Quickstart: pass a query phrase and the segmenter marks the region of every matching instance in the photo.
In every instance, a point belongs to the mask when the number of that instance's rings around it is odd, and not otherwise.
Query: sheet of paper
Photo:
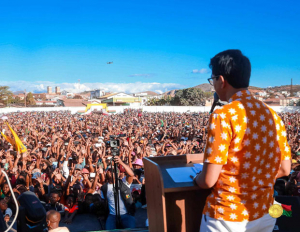
[[[168,173],[175,183],[176,182],[192,182],[190,175],[195,176],[196,174],[194,167],[181,167],[179,168],[174,168],[166,169]]]
[[[194,166],[196,173],[198,173],[202,172],[203,167],[203,163],[198,163],[194,164]]]

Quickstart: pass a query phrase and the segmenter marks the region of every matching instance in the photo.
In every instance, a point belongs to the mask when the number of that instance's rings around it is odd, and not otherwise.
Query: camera
[[[116,148],[120,146],[120,141],[116,139],[111,139],[110,141],[110,145],[112,148]]]
[[[111,135],[110,138],[110,147],[112,148],[116,148],[120,146],[120,140],[116,139],[122,137],[126,137],[126,134],[120,134],[118,135]]]

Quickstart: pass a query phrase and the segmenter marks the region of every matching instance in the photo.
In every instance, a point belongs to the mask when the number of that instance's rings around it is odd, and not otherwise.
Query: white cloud
[[[145,73],[143,74],[133,74],[128,76],[131,77],[144,77],[148,78],[154,76],[154,74],[149,73]]]
[[[161,90],[155,90],[153,91],[159,94],[162,94],[164,92]],[[167,91],[166,90],[166,92],[167,92]]]
[[[209,73],[209,70],[205,68],[201,68],[203,69],[195,69],[191,72],[194,73],[201,73],[199,74]]]
[[[35,82],[21,81],[14,82],[6,81],[0,81],[0,85],[4,85],[9,86],[11,91],[15,92],[16,91],[20,91],[26,89],[27,92],[31,92],[38,93],[47,91],[47,86],[51,86],[54,92],[54,87],[56,86],[60,87],[61,91],[65,90],[76,93],[93,90],[94,89],[99,89],[104,90],[108,92],[122,92],[131,93],[147,91],[154,91],[158,93],[162,93],[170,90],[182,88],[187,87],[180,84],[174,83],[168,83],[146,82],[122,83],[62,83],[58,83],[46,81],[39,81]]]

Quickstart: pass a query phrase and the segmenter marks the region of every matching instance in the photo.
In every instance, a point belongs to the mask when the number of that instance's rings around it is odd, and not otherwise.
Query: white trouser
[[[262,217],[256,220],[251,221],[247,222],[235,222],[219,220],[210,217],[203,214],[201,223],[200,232],[254,232],[272,232],[274,228],[276,221],[276,219],[271,217],[269,214],[266,214]]]

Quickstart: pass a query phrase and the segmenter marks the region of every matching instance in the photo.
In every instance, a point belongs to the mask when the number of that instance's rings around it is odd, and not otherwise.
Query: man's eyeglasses
[[[212,85],[213,85],[213,80],[215,77],[217,81],[220,76],[219,74],[218,76],[216,76],[208,78],[208,82]]]

